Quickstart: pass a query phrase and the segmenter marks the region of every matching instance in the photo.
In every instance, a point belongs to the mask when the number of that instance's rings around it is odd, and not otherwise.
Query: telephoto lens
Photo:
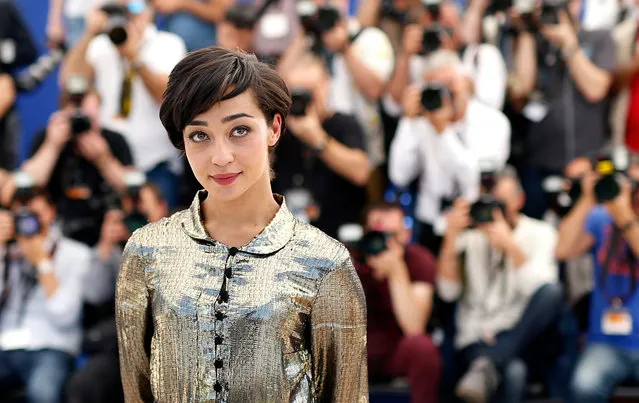
[[[451,94],[449,89],[444,85],[440,83],[436,82],[431,82],[422,90],[421,97],[421,104],[425,111],[433,112],[441,108],[446,97],[450,98]]]
[[[363,254],[367,256],[374,256],[379,254],[383,252],[387,249],[387,243],[390,238],[390,234],[380,231],[370,231],[365,233],[360,242],[360,249]]]
[[[309,90],[302,88],[293,88],[291,91],[292,98],[291,111],[291,116],[302,116],[306,115],[307,108],[312,101],[312,94]]]

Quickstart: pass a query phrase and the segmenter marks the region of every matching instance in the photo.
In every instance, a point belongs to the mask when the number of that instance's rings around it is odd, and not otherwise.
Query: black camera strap
[[[615,225],[612,232],[610,243],[599,277],[599,285],[602,293],[611,306],[615,300],[620,300],[623,306],[632,296],[636,289],[637,275],[636,270],[637,260],[629,245],[623,245],[625,248],[625,262],[628,266],[630,273],[630,289],[626,294],[613,296],[608,294],[606,287],[609,276],[610,278],[609,271],[610,265],[615,256],[617,249],[622,243],[621,230]]]
[[[10,269],[9,271],[10,259],[10,248],[15,244],[12,242],[6,244],[5,249],[5,253],[3,259],[3,285],[2,290],[0,296],[0,315],[1,315],[7,302],[10,290],[9,285],[9,277]]]

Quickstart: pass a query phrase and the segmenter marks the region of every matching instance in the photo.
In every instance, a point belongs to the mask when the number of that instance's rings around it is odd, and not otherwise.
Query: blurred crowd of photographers
[[[21,396],[32,402],[122,402],[113,303],[121,250],[133,231],[189,205],[198,186],[185,158],[173,148],[157,115],[171,69],[188,52],[211,44],[251,52],[278,71],[290,87],[293,101],[286,132],[272,155],[274,191],[284,195],[291,211],[300,219],[314,224],[349,247],[367,299],[369,369],[372,384],[407,380],[413,402],[519,402],[533,394],[562,398],[567,402],[606,402],[620,384],[639,382],[639,296],[636,271],[639,242],[639,7],[631,0],[373,0],[323,2],[310,0],[50,0],[47,26],[48,50],[40,51],[13,1],[0,0],[0,369],[0,396]],[[40,132],[32,134],[27,158],[19,162],[16,151],[23,137],[16,100],[20,93],[32,91],[51,75],[59,82],[59,107]]]

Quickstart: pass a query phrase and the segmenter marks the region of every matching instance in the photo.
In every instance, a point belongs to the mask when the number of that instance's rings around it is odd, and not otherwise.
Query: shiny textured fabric
[[[365,300],[361,286],[345,247],[316,229],[295,219],[279,196],[280,209],[269,225],[253,241],[241,248],[230,248],[209,238],[203,226],[200,213],[200,203],[207,195],[201,190],[189,209],[138,230],[125,247],[116,293],[117,323],[123,385],[127,402],[153,401],[164,402],[368,402]]]

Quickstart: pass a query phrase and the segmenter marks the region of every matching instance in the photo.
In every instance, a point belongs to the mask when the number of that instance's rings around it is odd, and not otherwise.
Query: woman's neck
[[[247,244],[269,224],[279,209],[279,205],[273,197],[267,171],[265,180],[261,180],[239,198],[228,202],[220,202],[209,196],[202,204],[202,210],[204,227],[212,238],[229,246],[241,247]]]

